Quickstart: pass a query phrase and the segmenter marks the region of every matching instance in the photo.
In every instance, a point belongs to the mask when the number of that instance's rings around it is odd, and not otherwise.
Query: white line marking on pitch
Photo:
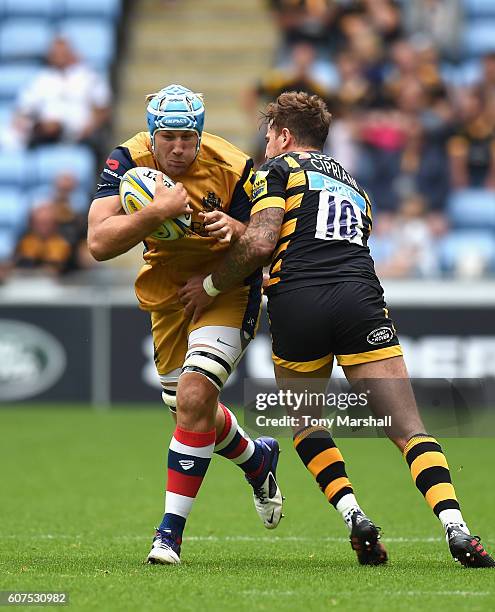
[[[248,590],[243,590],[238,593],[246,596],[289,596],[298,595],[297,591],[285,591],[273,589],[267,590],[257,590],[252,589]]]
[[[321,537],[281,536],[247,536],[242,535],[230,536],[212,536],[189,536],[184,538],[185,541],[212,542],[244,542],[242,541],[252,542],[348,542],[348,538],[340,537]],[[26,538],[48,540],[81,540],[95,538],[99,538],[99,535],[88,534],[84,535],[78,534],[73,535],[63,534],[26,534],[23,532],[21,537]],[[437,537],[414,537],[410,538],[400,537],[383,538],[385,542],[405,543],[435,543],[443,541],[443,538]],[[148,535],[124,535],[126,534],[109,538],[120,540],[139,540],[146,539]],[[12,534],[0,535],[0,539],[20,539],[19,535]]]
[[[324,542],[347,543],[349,538],[328,536],[319,538],[315,537],[291,536],[250,536],[246,535],[220,536],[211,535],[209,536],[186,536],[183,541],[196,542],[269,542],[273,543],[294,542]],[[80,543],[93,538],[100,538],[99,534],[25,534],[23,531],[22,538],[26,538],[44,540],[75,540]],[[384,543],[422,543],[435,544],[445,541],[442,537],[385,537],[383,539]],[[147,541],[148,534],[138,535],[128,534],[110,537],[111,540],[130,541]],[[0,534],[0,540],[5,539],[19,539],[21,536],[14,534]],[[485,542],[493,543],[495,539],[489,538],[485,538]]]
[[[423,596],[427,595],[442,596],[459,596],[463,597],[470,596],[488,596],[493,594],[489,592],[467,591],[426,591],[417,590],[413,591],[387,591],[382,594],[392,596]],[[273,589],[267,590],[259,590],[252,589],[239,591],[239,594],[250,596],[278,596],[283,595],[290,596],[300,594],[296,591],[286,591]],[[353,593],[353,597],[360,596]]]
[[[477,591],[429,591],[415,590],[413,591],[388,591],[384,592],[385,595],[392,596],[422,596],[426,595],[443,596],[488,596],[493,594],[489,592]]]

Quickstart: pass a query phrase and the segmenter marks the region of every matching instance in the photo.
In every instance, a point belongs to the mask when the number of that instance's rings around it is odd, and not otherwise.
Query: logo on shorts
[[[394,335],[393,330],[389,327],[379,327],[368,334],[367,338],[367,342],[372,345],[378,345],[387,343],[393,339]]]
[[[179,460],[179,463],[184,470],[190,470],[194,465],[194,460]]]

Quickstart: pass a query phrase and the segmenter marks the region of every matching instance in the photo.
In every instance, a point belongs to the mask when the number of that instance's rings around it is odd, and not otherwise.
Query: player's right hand
[[[219,210],[199,213],[200,218],[203,220],[206,231],[208,232],[209,236],[217,239],[219,243],[230,243],[230,242],[238,239],[246,231],[246,226],[242,223],[231,217],[224,212]]]
[[[156,180],[155,194],[153,200],[153,205],[160,210],[163,219],[170,218],[174,218],[184,214],[191,214],[192,210],[188,193],[182,183],[178,182],[171,188],[166,187],[163,182],[163,174],[158,172]]]

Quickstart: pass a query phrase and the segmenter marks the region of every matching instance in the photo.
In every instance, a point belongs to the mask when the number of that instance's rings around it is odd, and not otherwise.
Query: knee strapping
[[[181,373],[191,372],[195,372],[204,376],[220,391],[234,368],[234,363],[230,357],[221,351],[209,346],[197,346],[188,350]]]

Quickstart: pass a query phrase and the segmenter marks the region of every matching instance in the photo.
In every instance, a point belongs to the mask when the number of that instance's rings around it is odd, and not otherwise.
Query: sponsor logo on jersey
[[[387,343],[393,339],[394,335],[394,331],[389,327],[384,326],[377,328],[368,334],[367,338],[367,342],[372,345],[379,345]]]
[[[348,184],[358,191],[359,191],[359,187],[355,179],[345,171],[345,169],[333,159],[324,154],[313,153],[311,157],[311,165],[317,170],[323,172],[327,175],[334,176],[335,178]]]
[[[118,160],[112,158],[108,158],[106,161],[106,165],[112,170],[114,171],[117,170],[120,164]]]
[[[179,463],[183,469],[187,471],[193,468],[194,464],[194,460],[179,460]]]
[[[222,202],[221,198],[217,196],[214,192],[208,191],[206,196],[202,198],[203,208],[208,211],[221,210],[222,206]]]
[[[268,185],[266,179],[268,172],[266,171],[260,171],[255,174],[253,184],[252,199],[255,200],[260,197],[267,194],[268,190]]]
[[[22,321],[2,319],[0,323],[0,401],[21,400],[35,396],[51,388],[62,376],[66,367],[66,354],[64,348],[56,338],[40,327]]]
[[[120,175],[107,168],[104,168],[103,172],[112,176],[116,178],[121,178]]]
[[[329,192],[332,194],[339,194],[349,199],[357,205],[362,212],[366,212],[366,202],[363,196],[357,191],[355,189],[344,184],[340,181],[319,172],[307,171],[309,190],[321,191],[324,190]]]
[[[112,187],[112,189],[115,185],[112,183],[98,183],[97,185],[97,189],[100,190],[104,188]]]

